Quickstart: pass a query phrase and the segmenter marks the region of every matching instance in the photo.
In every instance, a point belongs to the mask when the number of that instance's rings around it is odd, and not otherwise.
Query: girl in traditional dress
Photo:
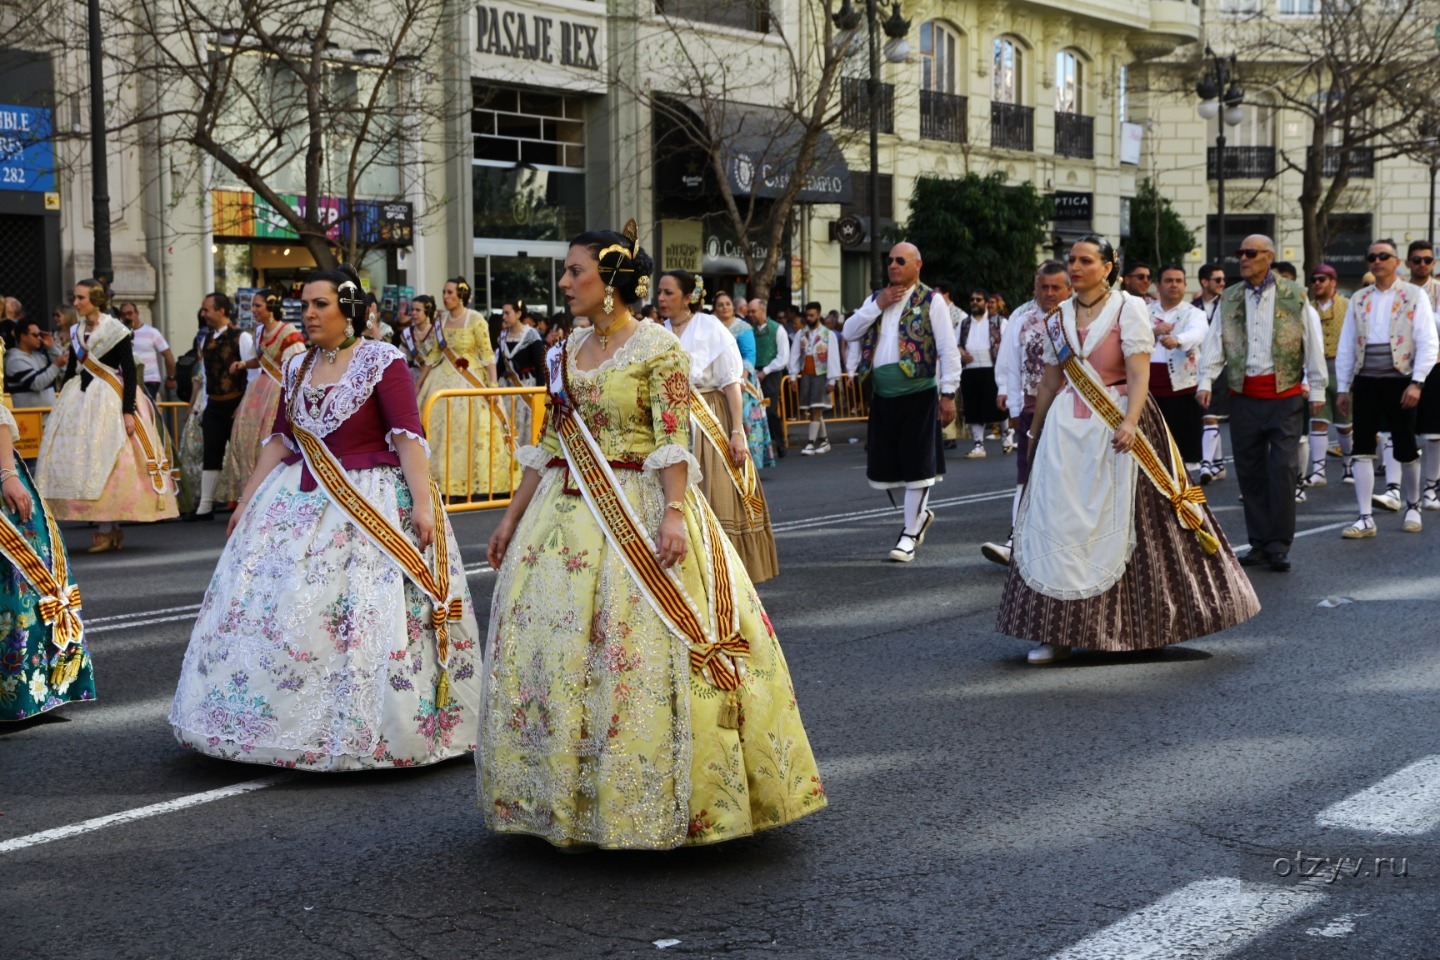
[[[430,764],[473,750],[479,694],[477,627],[455,538],[428,473],[413,388],[403,354],[392,345],[355,336],[365,317],[365,298],[352,268],[313,272],[302,293],[311,348],[284,366],[284,394],[275,421],[229,527],[230,537],[197,617],[169,719],[180,743],[214,757],[324,772]]]
[[[96,694],[91,657],[83,638],[79,616],[79,594],[70,572],[64,541],[22,462],[14,456],[14,442],[20,432],[9,409],[0,404],[0,557],[0,665],[0,721],[22,720],[70,702],[95,700]]]
[[[694,485],[699,465],[689,451],[690,362],[674,336],[657,324],[639,323],[629,309],[653,264],[634,239],[633,220],[625,235],[599,230],[572,240],[560,286],[574,311],[595,321],[549,352],[549,411],[541,445],[516,452],[527,469],[513,501],[490,541],[489,560],[498,570],[487,643],[485,701],[477,759],[481,807],[492,830],[539,835],[559,846],[659,849],[731,839],[783,824],[826,806],[824,790],[798,712],[784,656],[745,568]]]
[[[525,322],[524,303],[517,301],[502,304],[502,331],[499,342],[498,367],[501,385],[509,387],[545,386],[544,361],[546,349],[543,338],[535,328]],[[505,408],[514,428],[515,442],[519,445],[531,444],[533,428],[529,402],[523,398],[513,398],[506,401]]]
[[[753,583],[758,584],[776,576],[779,571],[773,531],[764,494],[749,458],[748,436],[744,426],[742,403],[744,369],[736,340],[722,322],[708,313],[694,313],[697,288],[694,275],[682,270],[661,274],[656,296],[656,308],[689,356],[692,386],[708,410],[709,430],[697,420],[692,426],[692,445],[701,470],[700,489],[743,561]],[[694,409],[692,416],[706,416],[706,410]]]
[[[261,447],[270,434],[282,392],[280,379],[285,360],[305,349],[304,337],[293,325],[282,320],[282,295],[272,291],[255,293],[252,302],[252,310],[256,320],[256,358],[243,362],[244,367],[263,371],[249,385],[234,420],[229,442],[226,447],[222,476],[214,498],[222,503],[237,499],[246,482],[253,472]]]
[[[108,306],[108,293],[98,281],[84,280],[74,287],[74,304],[81,326],[67,369],[67,383],[47,421],[38,458],[37,483],[55,519],[98,522],[88,553],[121,549],[123,539],[120,521],[147,522],[178,517],[175,486],[151,400],[137,385],[131,330],[121,321],[103,312]]]
[[[493,398],[441,400],[434,405],[428,421],[428,438],[433,454],[429,468],[445,496],[459,499],[505,493],[513,489],[512,463],[506,437],[509,425],[500,406]],[[418,404],[423,416],[428,400],[440,390],[485,388],[496,386],[496,365],[487,320],[480,312],[469,309],[470,285],[462,276],[446,281],[441,298],[446,312],[434,323],[430,335],[419,344],[420,355],[429,368],[419,389]]]
[[[1193,487],[1156,404],[1148,397],[1149,357],[1155,341],[1147,306],[1142,299],[1111,289],[1119,269],[1114,250],[1105,239],[1091,235],[1072,245],[1068,260],[1074,295],[1046,320],[1044,373],[1039,388],[1031,431],[1034,460],[1015,526],[1012,559],[997,625],[999,632],[1038,642],[1027,659],[1039,665],[1069,656],[1072,647],[1117,651],[1158,648],[1229,628],[1255,615],[1260,604],[1197,486]]]
[[[754,329],[748,321],[736,315],[734,302],[728,293],[721,292],[714,298],[713,309],[715,317],[728,328],[736,340],[745,370],[745,379],[742,383],[742,419],[752,460],[758,469],[773,467],[777,461],[766,414],[760,378],[756,366],[756,342]]]

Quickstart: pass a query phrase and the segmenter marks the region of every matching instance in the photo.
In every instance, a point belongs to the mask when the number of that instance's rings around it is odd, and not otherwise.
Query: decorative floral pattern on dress
[[[314,388],[309,384],[316,365],[307,372],[306,382],[300,385],[302,391],[295,418],[299,425],[322,439],[352,416],[370,397],[389,364],[396,362],[405,363],[404,355],[392,345],[363,337],[356,345],[347,370],[338,382],[323,389]],[[301,357],[291,358],[285,370],[287,395],[296,388],[294,380],[301,366]]]

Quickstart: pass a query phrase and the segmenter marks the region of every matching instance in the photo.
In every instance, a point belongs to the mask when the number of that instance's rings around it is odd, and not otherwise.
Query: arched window
[[[1056,54],[1054,86],[1055,98],[1055,109],[1057,113],[1082,114],[1082,62],[1077,54],[1069,50],[1062,50]]]
[[[1022,49],[1017,41],[1007,37],[999,37],[994,41],[993,50],[992,101],[996,103],[1017,104],[1022,103]]]
[[[959,64],[959,52],[962,48],[958,36],[938,21],[930,21],[922,24],[920,31],[921,90],[950,94],[957,93],[957,77],[963,74]]]

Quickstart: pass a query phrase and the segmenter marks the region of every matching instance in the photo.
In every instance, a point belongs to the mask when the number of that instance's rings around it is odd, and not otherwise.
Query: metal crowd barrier
[[[477,389],[450,389],[438,391],[427,401],[420,417],[428,439],[434,437],[432,421],[440,405],[448,428],[463,424],[467,440],[457,451],[451,443],[439,444],[431,439],[431,466],[451,513],[501,508],[510,505],[512,492],[519,482],[523,469],[513,460],[516,447],[538,443],[544,422],[545,387],[508,387]],[[503,457],[489,456],[482,466],[484,478],[478,478],[473,452],[477,446],[477,427],[486,429],[486,450],[495,450],[498,443],[503,446]],[[527,436],[517,436],[517,413],[529,411]],[[476,399],[486,400],[489,413],[482,425],[476,415]],[[464,463],[455,463],[453,453],[464,453]],[[458,481],[465,492],[458,495],[451,493]],[[477,479],[484,479],[483,489],[477,490]],[[502,462],[501,470],[496,469],[497,458]]]
[[[32,460],[38,456],[42,434],[43,418],[54,409],[47,407],[16,407],[12,411],[20,430],[20,436],[15,445],[15,453],[23,459]],[[167,452],[178,478],[178,441],[185,418],[188,414],[190,403],[182,401],[155,401],[154,405],[159,408],[165,430],[164,440]]]
[[[859,380],[855,375],[846,373],[842,375],[829,389],[832,409],[826,413],[824,418],[827,423],[846,422],[864,422],[868,420],[868,405]],[[781,385],[781,415],[787,434],[791,428],[808,424],[810,415],[799,407],[799,378],[788,375],[783,378]]]

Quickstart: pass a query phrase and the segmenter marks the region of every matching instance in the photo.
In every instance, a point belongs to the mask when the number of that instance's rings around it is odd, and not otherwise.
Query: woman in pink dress
[[[1102,237],[1089,236],[1073,244],[1068,261],[1075,294],[1045,321],[1045,369],[1038,392],[1031,433],[1034,460],[1016,522],[1011,564],[997,624],[998,632],[1038,642],[1028,662],[1042,664],[1067,657],[1074,647],[1120,652],[1161,647],[1226,629],[1258,613],[1259,601],[1202,496],[1189,480],[1159,409],[1148,394],[1149,356],[1155,342],[1148,310],[1141,299],[1111,289],[1118,269],[1115,251]]]
[[[292,325],[282,319],[282,295],[273,291],[256,292],[252,300],[252,309],[256,322],[257,357],[242,363],[250,369],[259,369],[263,372],[250,383],[235,416],[229,442],[226,446],[223,470],[215,496],[216,501],[222,503],[237,499],[253,471],[261,448],[270,433],[282,394],[281,373],[286,359],[305,350],[304,336]]]
[[[477,627],[459,550],[429,475],[413,386],[403,353],[392,345],[355,336],[364,321],[365,298],[353,270],[343,267],[312,274],[304,289],[305,323],[312,347],[284,367],[284,399],[230,525],[230,537],[202,605],[185,658],[169,721],[181,744],[222,759],[334,771],[429,764],[472,751],[475,743],[479,697]]]

